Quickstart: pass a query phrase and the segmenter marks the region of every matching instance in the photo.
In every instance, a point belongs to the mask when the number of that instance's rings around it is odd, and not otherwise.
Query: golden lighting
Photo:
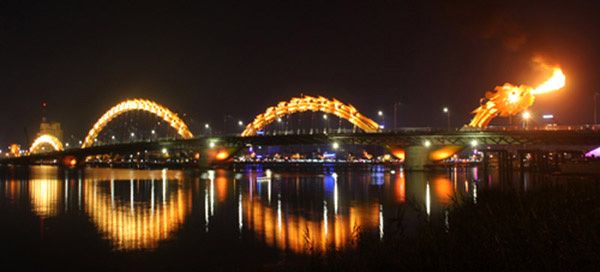
[[[225,150],[221,150],[215,155],[215,159],[219,161],[222,161],[228,159],[230,155],[228,151]]]
[[[172,192],[164,187],[175,181],[159,180],[154,180],[156,195],[161,194],[166,197],[159,200],[157,195],[149,201],[138,201],[116,200],[111,197],[111,186],[118,182],[133,183],[133,181],[121,180],[108,185],[108,189],[100,185],[111,181],[98,181],[88,180],[84,183],[84,197],[85,209],[102,234],[109,239],[117,250],[146,250],[156,248],[160,241],[167,240],[180,227],[191,210],[191,190],[179,189],[184,186],[183,182],[177,181],[179,188]]]
[[[53,150],[56,151],[62,151],[63,149],[63,145],[61,141],[59,139],[52,135],[48,134],[43,134],[36,138],[29,149],[31,153],[34,153],[39,152],[40,147],[43,145],[48,145],[52,146]]]
[[[468,125],[470,127],[484,128],[488,126],[492,119],[498,116],[504,117],[513,116],[522,112],[531,106],[535,100],[535,95],[551,92],[562,89],[566,83],[566,77],[562,70],[558,67],[552,67],[537,60],[533,61],[544,70],[548,71],[552,71],[552,76],[540,85],[534,88],[527,85],[522,85],[516,86],[506,82],[503,86],[498,86],[492,91],[486,92],[485,97],[482,101],[482,105],[475,109],[472,113],[476,114]]]
[[[401,171],[397,174],[394,187],[394,192],[395,198],[398,203],[404,203],[406,200],[406,179],[403,171]]]
[[[11,155],[17,157],[15,156],[20,156],[20,145],[16,144],[12,144],[9,146],[9,150]]]
[[[440,203],[444,205],[450,204],[451,201],[454,194],[454,192],[451,180],[444,176],[439,176],[435,178],[434,178],[432,183],[434,190],[434,192]]]
[[[155,102],[144,99],[132,99],[121,102],[110,109],[102,115],[90,130],[81,147],[86,148],[92,146],[96,138],[106,125],[112,121],[113,119],[126,112],[133,111],[143,111],[151,113],[161,118],[172,127],[177,130],[179,135],[186,139],[192,138],[193,136],[188,127],[178,115],[167,108]]]
[[[389,148],[389,152],[396,158],[401,161],[404,161],[405,159],[405,151],[403,148],[399,147],[392,147],[394,148]]]
[[[433,161],[438,161],[443,160],[449,158],[464,148],[462,146],[454,145],[449,145],[432,151],[429,155],[429,159]]]
[[[42,217],[49,217],[57,215],[59,210],[59,200],[61,199],[63,190],[62,189],[60,181],[56,179],[58,168],[50,166],[36,166],[31,168],[31,178],[28,184],[28,189],[33,211],[38,215]]]
[[[254,231],[255,235],[269,246],[298,253],[303,253],[309,250],[324,252],[330,249],[331,244],[337,249],[348,246],[355,237],[355,231],[357,227],[364,229],[376,229],[379,224],[379,204],[350,207],[348,216],[336,215],[332,213],[332,207],[326,208],[329,212],[327,217],[319,219],[307,217],[300,214],[281,212],[281,204],[273,208],[264,204],[260,199],[243,199],[243,210],[244,224]]]
[[[58,204],[59,195],[62,191],[58,180],[38,179],[33,179],[29,181],[29,191],[34,212],[42,217],[48,217],[57,215],[59,209]]]
[[[377,132],[380,126],[374,121],[364,116],[357,111],[355,107],[349,104],[345,104],[336,99],[328,99],[321,96],[317,97],[308,96],[304,96],[300,98],[295,97],[288,101],[279,102],[276,106],[269,107],[265,112],[256,116],[253,122],[250,122],[242,133],[241,136],[254,136],[259,131],[272,122],[284,116],[296,113],[311,111],[315,112],[318,111],[337,116],[346,120],[367,132]]]

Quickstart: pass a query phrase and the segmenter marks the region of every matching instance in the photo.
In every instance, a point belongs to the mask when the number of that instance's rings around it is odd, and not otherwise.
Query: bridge
[[[15,154],[0,159],[0,164],[20,164],[51,163],[74,166],[93,161],[93,157],[103,156],[109,158],[116,156],[140,156],[140,154],[157,154],[164,158],[176,153],[188,163],[204,166],[209,166],[216,163],[226,163],[241,149],[254,146],[329,145],[344,146],[359,145],[382,146],[395,156],[399,149],[407,169],[418,170],[423,169],[425,165],[448,158],[464,148],[471,148],[486,151],[511,150],[516,152],[524,150],[584,150],[600,144],[600,133],[594,130],[490,130],[483,128],[469,128],[456,131],[424,129],[389,131],[383,131],[379,124],[361,113],[353,106],[337,100],[322,97],[302,96],[278,103],[255,117],[239,135],[222,135],[194,136],[184,121],[176,113],[153,101],[144,99],[130,99],[117,104],[104,113],[92,127],[79,147],[67,148],[56,136],[45,134],[38,137],[24,155]],[[165,122],[177,133],[177,137],[116,143],[98,143],[98,137],[111,121],[123,114],[131,111],[140,111],[150,113]],[[283,117],[302,112],[320,112],[336,116],[347,121],[360,131],[356,133],[348,132],[316,134],[303,133],[294,135],[265,135],[261,133],[265,127]],[[486,126],[491,115],[487,114]],[[50,151],[40,148],[49,147]]]

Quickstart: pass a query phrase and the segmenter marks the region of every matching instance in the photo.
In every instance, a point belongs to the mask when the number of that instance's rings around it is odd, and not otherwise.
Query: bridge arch
[[[274,106],[267,108],[265,112],[256,116],[253,122],[249,123],[240,136],[254,136],[259,131],[269,124],[276,120],[277,118],[296,113],[311,111],[318,111],[334,115],[338,117],[346,120],[360,128],[366,132],[377,132],[379,129],[379,124],[361,114],[355,107],[350,104],[346,104],[334,98],[330,99],[320,96],[316,97],[310,96],[305,96],[301,97],[294,97],[288,101],[283,101]]]
[[[187,139],[193,137],[193,135],[183,120],[178,117],[178,115],[167,108],[153,101],[145,99],[128,99],[114,106],[102,115],[93,126],[88,133],[81,147],[85,148],[93,146],[94,141],[101,131],[115,118],[124,113],[131,111],[143,111],[151,113],[161,118],[172,127],[177,130],[178,134]]]
[[[41,147],[42,145],[46,144],[52,146],[52,148],[56,151],[60,151],[64,150],[62,142],[59,139],[52,135],[48,134],[43,134],[36,138],[29,149],[30,153],[33,153]]]

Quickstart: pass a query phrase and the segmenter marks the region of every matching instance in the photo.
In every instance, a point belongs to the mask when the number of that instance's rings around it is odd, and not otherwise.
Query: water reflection
[[[366,231],[383,240],[395,225],[389,223],[396,215],[400,206],[423,211],[429,219],[447,225],[447,214],[444,209],[457,194],[467,194],[476,199],[479,183],[476,169],[451,169],[446,173],[406,173],[399,169],[392,174],[388,172],[348,172],[316,174],[290,174],[273,172],[269,170],[237,173],[221,170],[200,173],[165,170],[91,169],[64,172],[53,167],[32,167],[25,180],[10,178],[1,182],[2,189],[1,202],[18,202],[25,197],[30,204],[30,209],[41,218],[63,216],[86,216],[94,224],[98,232],[113,245],[114,250],[153,250],[160,246],[162,241],[177,241],[177,234],[184,225],[201,222],[201,230],[193,235],[211,237],[250,240],[285,251],[300,252],[307,250],[325,251],[332,247],[341,248],[351,245],[359,230]],[[407,220],[408,224],[415,221],[416,213],[412,213]],[[487,181],[492,182],[496,177],[489,176]]]

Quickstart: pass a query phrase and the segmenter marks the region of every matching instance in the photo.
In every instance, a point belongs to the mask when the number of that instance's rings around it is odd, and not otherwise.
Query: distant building
[[[47,134],[54,136],[60,140],[61,141],[63,141],[63,133],[61,128],[61,124],[58,122],[47,122],[44,118],[40,124],[39,131],[37,135],[39,137],[40,135]]]

